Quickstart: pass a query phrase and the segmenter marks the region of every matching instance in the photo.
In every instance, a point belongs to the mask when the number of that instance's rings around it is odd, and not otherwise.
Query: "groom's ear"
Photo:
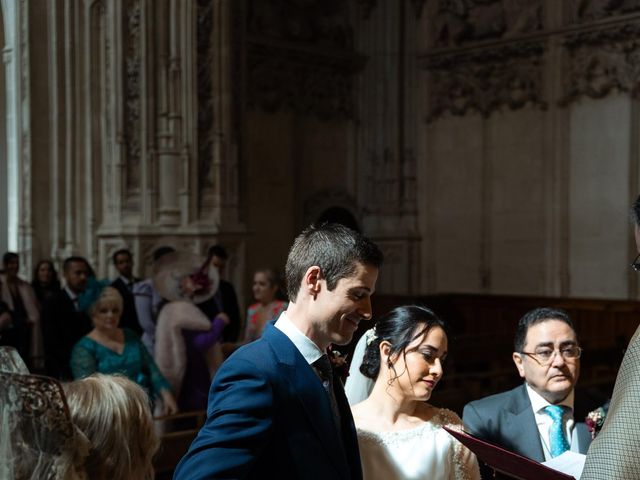
[[[307,293],[315,299],[317,295],[321,290],[321,283],[322,277],[321,270],[319,266],[312,266],[307,269],[303,278],[303,287]]]

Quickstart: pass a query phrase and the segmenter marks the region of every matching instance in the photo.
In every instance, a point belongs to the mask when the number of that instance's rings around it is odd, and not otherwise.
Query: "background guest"
[[[513,360],[520,376],[524,379],[524,383],[514,389],[471,402],[464,407],[463,418],[468,431],[476,436],[539,462],[551,459],[567,450],[586,453],[592,440],[585,423],[574,422],[574,388],[579,376],[581,350],[574,327],[567,313],[562,310],[549,308],[536,308],[526,313],[520,320],[515,334]]]
[[[89,377],[65,384],[64,388],[72,421],[85,435],[91,443],[89,454],[84,463],[87,478],[99,480],[117,480],[132,479],[151,480],[154,474],[152,460],[159,446],[159,441],[154,431],[153,421],[146,394],[140,387],[125,377],[96,374]]]
[[[58,274],[53,264],[50,260],[42,260],[38,262],[33,271],[33,275],[31,284],[40,306],[44,306],[47,301],[57,293],[60,291],[61,286]]]
[[[42,331],[41,327],[39,306],[34,291],[29,283],[19,278],[18,274],[20,266],[18,254],[11,252],[7,252],[3,256],[4,277],[0,277],[0,298],[9,306],[12,316],[17,345],[15,347],[28,365],[33,369],[39,370],[44,367]]]
[[[229,342],[234,343],[238,341],[241,325],[240,311],[235,290],[232,284],[224,279],[226,272],[226,267],[228,259],[228,254],[225,248],[220,245],[214,245],[208,249],[208,260],[211,266],[217,267],[220,279],[219,285],[217,290],[213,297],[204,302],[198,303],[198,307],[211,319],[215,319],[219,315],[227,318],[223,320],[228,323],[223,332],[223,342]]]
[[[248,343],[261,337],[267,323],[278,318],[281,313],[286,310],[287,302],[280,299],[280,282],[278,274],[272,269],[265,268],[258,270],[254,273],[252,290],[256,303],[252,304],[248,307],[247,314],[245,332],[243,338],[243,343]]]
[[[24,365],[24,370],[10,363],[0,363],[0,447],[0,478],[4,480],[76,480],[100,477],[87,477],[84,471],[85,460],[90,450],[89,440],[72,424],[62,387],[57,380],[49,377],[29,374]]]
[[[140,336],[144,332],[139,323],[136,311],[133,290],[134,284],[140,280],[133,275],[133,257],[130,251],[126,249],[120,249],[115,252],[112,257],[113,264],[120,276],[112,282],[111,286],[117,289],[123,299],[123,310],[120,323],[123,328],[128,328]]]
[[[143,330],[142,341],[150,355],[154,355],[155,347],[155,341],[156,321],[161,307],[164,301],[162,297],[155,288],[152,277],[135,283],[132,288],[138,322]],[[154,268],[157,266],[163,257],[175,251],[175,249],[169,246],[161,246],[154,250],[152,255]]]
[[[169,301],[162,307],[158,316],[156,331],[155,358],[160,370],[169,381],[178,399],[178,405],[181,410],[204,410],[207,406],[208,395],[212,377],[223,359],[219,342],[229,317],[223,314],[218,314],[211,320],[196,306],[195,301],[204,301],[213,296],[219,285],[218,269],[210,265],[209,260],[190,254],[177,252],[166,256],[154,278],[154,284],[161,295]]]
[[[76,342],[91,330],[91,321],[88,315],[80,309],[79,300],[79,295],[86,289],[88,277],[88,263],[83,257],[73,256],[66,259],[63,264],[63,273],[65,280],[65,287],[49,299],[43,307],[42,319],[45,353],[45,362],[47,374],[55,378],[68,380],[72,378],[70,363],[71,351]]]
[[[0,346],[10,346],[16,349],[17,340],[13,337],[15,336],[12,317],[11,312],[8,306],[5,302],[0,300]]]
[[[122,298],[116,289],[106,286],[90,310],[93,328],[88,334],[81,338],[73,348],[70,361],[73,378],[82,378],[95,373],[119,373],[125,375],[145,389],[152,400],[162,399],[161,411],[164,415],[177,412],[177,406],[169,385],[136,334],[130,330],[118,328],[122,306]]]

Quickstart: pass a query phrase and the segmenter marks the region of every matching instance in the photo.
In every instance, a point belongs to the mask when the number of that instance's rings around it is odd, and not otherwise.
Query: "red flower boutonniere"
[[[585,418],[585,422],[590,433],[591,433],[592,439],[594,439],[601,429],[605,421],[606,416],[608,411],[608,403],[588,413],[587,417]]]

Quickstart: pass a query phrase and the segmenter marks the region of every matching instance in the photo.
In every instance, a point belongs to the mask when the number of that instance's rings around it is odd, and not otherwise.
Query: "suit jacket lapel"
[[[592,440],[591,435],[585,423],[580,422],[576,422],[574,425],[572,437],[572,443],[575,441],[577,444],[577,451],[580,453],[586,454]]]
[[[339,472],[346,476],[350,471],[345,451],[342,447],[343,443],[336,428],[329,399],[321,382],[312,368],[289,339],[281,332],[271,325],[267,325],[262,338],[271,344],[275,355],[281,365],[281,370],[291,385],[293,391],[299,398],[310,423],[320,440],[327,453],[336,465]],[[353,423],[350,414],[347,418]]]
[[[341,426],[342,442],[344,447],[344,451],[351,470],[351,478],[362,478],[362,468],[358,445],[357,434],[350,407],[340,377],[334,371],[334,391],[341,417]]]
[[[518,445],[520,453],[541,463],[545,460],[539,433],[536,421],[526,389],[524,384],[516,393],[513,398],[513,405],[510,410],[510,414],[508,425],[508,435],[511,439],[514,445]]]

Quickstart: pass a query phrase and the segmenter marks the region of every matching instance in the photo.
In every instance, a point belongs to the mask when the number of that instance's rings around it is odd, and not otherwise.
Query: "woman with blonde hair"
[[[63,385],[72,421],[87,437],[91,445],[84,465],[87,478],[98,480],[152,479],[154,474],[152,460],[159,446],[159,441],[154,430],[152,415],[147,396],[141,388],[126,377],[95,374],[88,377]]]
[[[86,377],[94,373],[117,374],[124,375],[145,389],[152,400],[162,400],[161,414],[172,414],[177,412],[177,405],[169,384],[161,373],[153,359],[136,334],[132,330],[119,328],[119,324],[123,301],[118,291],[112,287],[105,287],[91,307],[90,312],[94,328],[74,346],[71,356],[71,368],[74,379]]]

